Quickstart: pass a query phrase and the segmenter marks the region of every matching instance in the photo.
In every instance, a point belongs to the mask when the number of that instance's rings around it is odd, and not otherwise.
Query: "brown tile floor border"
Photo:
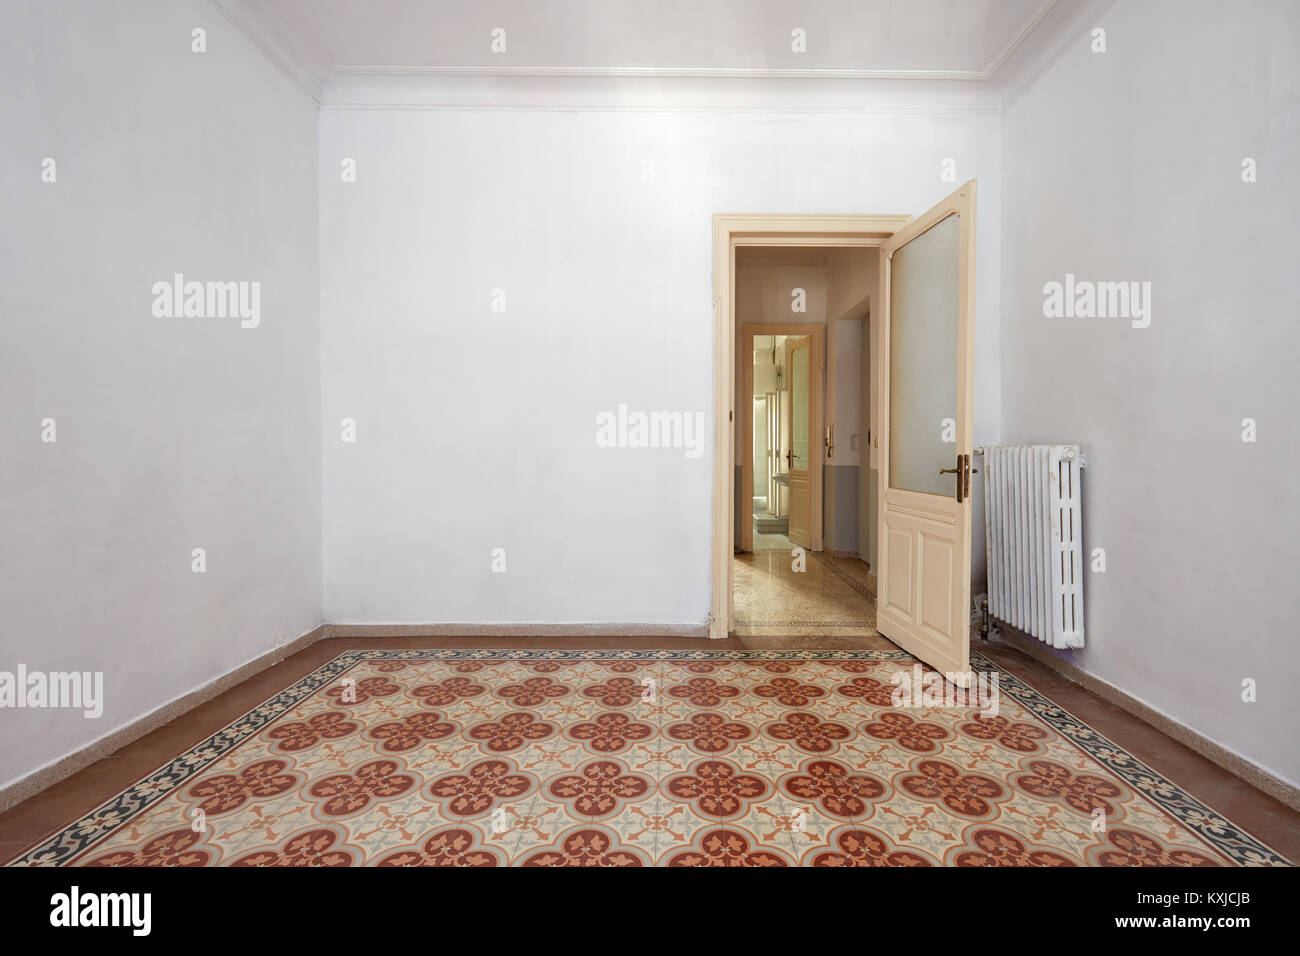
[[[1106,700],[1010,645],[972,639],[972,648],[1120,746],[1155,771],[1267,844],[1294,865],[1300,865],[1300,813],[1294,810],[1113,703]]]
[[[722,640],[652,637],[518,637],[444,636],[421,638],[324,638],[12,809],[0,816],[0,860],[6,861],[69,824],[343,652],[352,649],[436,649],[441,648],[643,650],[802,650],[875,649],[895,647],[883,637],[838,637],[822,634],[802,636],[732,637]],[[1300,864],[1300,814],[1133,716],[1013,648],[973,640],[972,647],[1121,746],[1143,762],[1267,844],[1292,863]]]
[[[90,742],[81,749],[35,771],[0,790],[0,811],[15,807],[31,797],[46,793],[57,783],[96,763],[105,755],[112,755],[155,730],[192,711],[202,704],[254,677],[269,667],[316,643],[325,633],[325,625],[318,626],[283,645],[276,646],[255,658],[110,732],[106,735]]]

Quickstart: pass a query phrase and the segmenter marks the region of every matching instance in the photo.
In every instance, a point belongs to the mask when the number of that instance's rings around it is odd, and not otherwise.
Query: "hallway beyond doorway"
[[[795,571],[790,540],[781,535],[755,535],[755,551],[734,555],[732,567],[735,605],[733,633],[739,636],[770,636],[805,634],[811,629],[838,636],[867,636],[876,634],[875,593],[867,565],[856,558],[837,558],[823,552],[805,552],[805,571]]]

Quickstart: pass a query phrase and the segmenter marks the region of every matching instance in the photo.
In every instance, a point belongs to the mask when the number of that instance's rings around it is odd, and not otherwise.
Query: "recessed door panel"
[[[884,593],[887,597],[887,606],[898,613],[909,618],[912,616],[912,583],[915,577],[912,570],[913,537],[908,530],[889,526],[886,534],[889,577],[885,579],[887,583]]]
[[[954,553],[951,537],[921,533],[921,563],[918,579],[921,588],[920,601],[920,624],[941,636],[948,632],[953,613],[953,575]]]

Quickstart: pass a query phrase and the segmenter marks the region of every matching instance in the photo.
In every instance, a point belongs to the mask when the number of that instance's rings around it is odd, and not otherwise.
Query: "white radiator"
[[[1080,475],[1083,459],[1078,445],[993,445],[984,448],[986,540],[989,614],[1056,648],[1084,646],[1082,537]]]

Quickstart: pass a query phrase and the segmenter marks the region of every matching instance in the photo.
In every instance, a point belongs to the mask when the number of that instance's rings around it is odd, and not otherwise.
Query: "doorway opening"
[[[836,333],[842,311],[822,303],[816,331],[773,327],[808,309],[809,287],[779,280],[757,296],[761,304],[753,322],[740,321],[746,310],[739,266],[752,256],[776,266],[791,253],[833,255],[856,249],[877,267],[871,279],[860,266],[856,279],[866,290],[866,363],[866,423],[848,431],[849,446],[876,471],[875,508],[876,531],[858,535],[856,558],[876,575],[878,632],[962,685],[969,684],[970,510],[969,465],[972,452],[975,184],[973,180],[918,216],[718,215],[714,217],[715,401],[711,637],[728,637],[736,625],[733,567],[749,555],[776,555],[782,552],[754,549],[754,498],[775,496],[780,511],[781,491],[756,496],[754,446],[753,335],[783,335],[784,384],[794,384],[802,368],[808,396],[800,411],[809,423],[796,449],[795,393],[786,396],[789,420],[785,472],[769,458],[758,468],[774,480],[784,474],[791,561],[834,561],[840,491],[814,473],[844,448],[845,429],[836,430],[837,418],[853,404],[840,403],[834,373],[840,353]],[[764,421],[782,413],[782,400],[763,394]],[[826,396],[826,414],[818,419],[814,406]],[[867,486],[859,474],[854,491]],[[746,325],[770,326],[757,333]],[[826,346],[815,345],[819,329]]]
[[[742,349],[737,353],[744,365],[737,377],[742,384],[741,407],[752,409],[741,436],[741,487],[752,492],[749,526],[741,529],[738,551],[792,546],[820,550],[823,536],[822,489],[823,459],[813,450],[824,416],[824,327],[813,324],[746,324],[742,328]],[[744,494],[736,500],[744,513]]]
[[[867,330],[878,250],[872,247],[771,246],[737,249],[735,313],[740,331],[737,352],[738,407],[748,412],[737,426],[739,487],[736,497],[736,554],[732,563],[733,633],[743,636],[775,636],[803,631],[845,637],[875,635],[874,587],[868,551],[859,547],[858,516],[874,509],[859,481],[859,455],[864,442],[859,415],[870,379],[860,375],[862,333]]]
[[[776,332],[752,335],[753,342],[751,443],[753,480],[748,485],[742,480],[742,488],[752,489],[752,535],[754,548],[762,550],[791,548],[788,468],[792,467],[790,391],[787,387],[789,363],[786,355],[787,341],[796,342],[796,336]]]

